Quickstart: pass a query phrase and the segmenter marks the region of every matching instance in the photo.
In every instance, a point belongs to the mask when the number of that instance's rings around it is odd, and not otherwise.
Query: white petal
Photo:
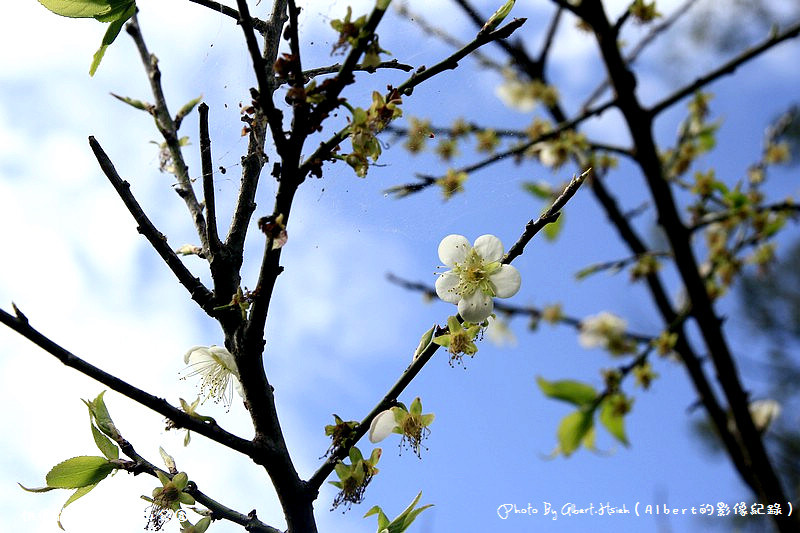
[[[591,331],[582,330],[578,338],[579,343],[583,348],[590,349],[603,346],[607,343],[607,339],[605,336],[601,336]]]
[[[234,375],[235,376],[231,376],[231,381],[233,385],[234,388],[241,398],[245,398],[244,397],[243,389],[241,383],[238,378]]]
[[[396,425],[394,414],[391,410],[385,410],[377,415],[371,422],[369,432],[369,439],[373,444],[381,441],[391,434]]]
[[[474,247],[479,255],[483,258],[485,262],[490,262],[499,261],[503,258],[504,251],[502,242],[495,235],[482,235],[475,240]]]
[[[212,355],[217,357],[221,364],[226,368],[231,371],[238,374],[233,356],[226,348],[218,346],[213,345],[208,348],[208,350]]]
[[[438,277],[435,284],[436,291],[439,298],[446,302],[455,304],[458,303],[461,297],[454,289],[459,284],[460,280],[459,276],[451,271],[447,271]]]
[[[208,348],[204,346],[194,346],[185,353],[184,358],[184,364],[188,364],[193,353],[198,352],[207,352]]]
[[[493,303],[492,298],[481,291],[477,290],[473,294],[466,298],[462,298],[458,304],[458,311],[462,318],[466,321],[474,323],[479,323],[486,319],[493,311]]]
[[[471,247],[470,243],[464,236],[452,234],[445,237],[440,243],[438,249],[439,260],[445,265],[451,267],[464,261]]]
[[[521,284],[521,277],[519,271],[514,267],[510,265],[502,265],[501,268],[490,276],[490,280],[495,289],[495,295],[500,298],[509,298],[517,293]]]

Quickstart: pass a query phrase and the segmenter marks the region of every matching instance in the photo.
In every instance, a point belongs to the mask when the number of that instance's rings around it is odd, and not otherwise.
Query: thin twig
[[[429,68],[415,72],[408,80],[397,87],[397,91],[401,94],[410,95],[413,91],[414,87],[436,75],[444,71],[455,69],[458,65],[459,61],[475,50],[488,43],[508,38],[515,31],[525,23],[527,19],[515,19],[494,31],[484,34],[480,34],[472,41],[445,59]]]
[[[112,162],[94,137],[89,137],[89,143],[102,170],[113,186],[138,225],[138,231],[148,240],[155,250],[173,272],[180,282],[189,292],[193,300],[197,302],[204,311],[211,316],[215,314],[212,303],[213,295],[186,267],[173,250],[169,247],[166,237],[155,228],[131,192],[129,183],[121,179]]]
[[[516,306],[497,299],[494,303],[494,308],[498,313],[502,313],[510,317],[517,316],[526,316],[536,320],[544,318],[546,314],[542,309],[530,306]],[[438,296],[435,289],[425,284],[408,280],[391,273],[385,275],[388,281],[405,289],[422,293],[428,298],[436,299]],[[579,331],[584,321],[579,318],[572,316],[560,314],[554,322],[569,326]],[[649,335],[626,331],[621,334],[626,338],[639,343],[650,343],[656,338]]]
[[[162,399],[152,395],[108,373],[76,356],[41,333],[28,323],[0,309],[0,322],[12,329],[55,357],[64,364],[97,381],[138,403],[160,414],[173,422],[176,427],[191,430],[251,458],[257,452],[252,442],[241,438],[221,428],[214,421],[206,422],[195,418],[180,409],[174,407]]]
[[[192,217],[198,235],[204,247],[207,247],[205,221],[202,209],[196,197],[189,174],[188,168],[183,157],[182,150],[177,128],[169,111],[161,83],[161,74],[156,56],[151,54],[148,50],[139,26],[137,18],[135,14],[126,26],[126,30],[135,42],[150,83],[151,91],[154,97],[153,115],[158,129],[165,141],[174,169],[174,174],[178,182],[176,192],[184,201]]]
[[[721,77],[735,72],[737,68],[783,41],[796,37],[800,34],[800,22],[794,24],[784,31],[774,35],[764,41],[760,44],[747,50],[716,69],[703,76],[699,77],[693,82],[675,92],[650,108],[648,112],[651,116],[655,116],[670,107],[675,103]]]
[[[536,234],[548,224],[555,222],[559,216],[561,210],[572,197],[573,197],[592,170],[587,168],[581,175],[574,177],[559,196],[547,210],[535,220],[530,220],[526,226],[523,233],[514,245],[510,248],[508,252],[501,261],[502,264],[509,264],[517,257],[523,253],[525,247]]]
[[[282,120],[282,113],[274,105],[272,98],[274,88],[267,76],[267,72],[272,72],[271,65],[267,64],[261,52],[254,32],[253,19],[250,15],[246,0],[236,0],[239,8],[239,19],[245,38],[248,50],[250,54],[254,72],[257,80],[258,90],[255,96],[260,109],[264,112],[267,118],[276,148],[280,154],[286,142],[286,136],[283,131]]]
[[[401,63],[396,59],[382,62],[374,66],[368,66],[361,64],[356,65],[352,71],[363,71],[371,73],[380,69],[395,69],[407,72],[413,70],[413,66]],[[337,63],[329,66],[315,68],[306,70],[302,73],[304,82],[307,82],[316,77],[322,75],[337,73],[342,67],[341,63]],[[289,80],[284,78],[276,78],[278,85],[288,84]]]
[[[616,100],[611,100],[594,108],[585,111],[574,118],[560,123],[554,128],[536,138],[515,146],[505,151],[497,153],[473,164],[455,170],[461,172],[471,173],[511,156],[522,154],[532,146],[538,143],[553,139],[565,131],[571,130],[586,120],[607,110],[616,105]],[[388,193],[404,196],[422,190],[436,183],[438,178],[425,175],[417,175],[420,182],[416,183],[393,186],[385,191]]]
[[[240,19],[240,15],[238,11],[221,3],[211,0],[188,0],[191,2],[207,7],[212,10],[220,13],[234,19],[238,23]],[[267,32],[267,25],[263,20],[253,17],[253,27],[263,35]]]

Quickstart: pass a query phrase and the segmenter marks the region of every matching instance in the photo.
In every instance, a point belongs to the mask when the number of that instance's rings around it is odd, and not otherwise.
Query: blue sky
[[[92,158],[86,138],[94,134],[155,223],[175,247],[193,241],[190,220],[167,175],[158,172],[157,133],[149,117],[112,99],[108,91],[148,100],[146,79],[131,41],[123,33],[91,80],[86,71],[104,30],[97,22],[61,20],[31,0],[14,4],[0,22],[0,38],[9,52],[0,57],[0,228],[0,305],[9,310],[12,299],[42,332],[89,361],[171,401],[194,398],[196,384],[178,379],[186,348],[223,342],[218,327],[196,308],[144,240]],[[422,502],[436,505],[421,515],[412,531],[700,531],[713,525],[728,530],[730,517],[702,520],[685,516],[543,517],[545,502],[560,512],[566,504],[636,508],[636,503],[687,508],[751,498],[725,460],[708,455],[692,435],[689,407],[696,399],[680,366],[660,359],[654,366],[660,377],[647,392],[627,388],[637,398],[626,425],[631,447],[622,448],[601,432],[597,444],[604,453],[549,459],[558,422],[569,408],[542,397],[534,377],[582,379],[600,387],[599,369],[617,364],[602,352],[583,350],[570,328],[543,326],[532,335],[520,319],[510,322],[518,343],[500,348],[485,340],[465,368],[451,368],[439,352],[400,400],[422,396],[424,409],[437,417],[421,461],[390,438],[364,503],[345,514],[327,511],[336,490],[326,485],[316,505],[320,531],[374,532],[374,518],[360,518],[375,503],[394,516],[422,489]],[[295,205],[267,329],[266,368],[274,385],[284,431],[300,475],[311,475],[329,444],[322,429],[334,412],[346,419],[362,419],[407,365],[421,333],[454,312],[452,304],[430,302],[385,282],[386,272],[433,284],[439,240],[447,234],[495,234],[509,247],[542,206],[520,190],[520,180],[565,181],[576,170],[567,166],[557,172],[529,163],[496,165],[473,175],[465,193],[445,203],[436,189],[399,201],[382,193],[387,187],[412,180],[414,171],[443,174],[447,167],[427,154],[416,158],[391,145],[363,181],[340,162],[302,186]],[[0,333],[0,387],[4,392],[3,457],[0,461],[0,522],[8,531],[56,532],[56,516],[68,493],[27,494],[15,484],[40,486],[49,467],[73,455],[95,455],[81,398],[94,398],[104,387],[68,369],[10,331]],[[187,2],[140,1],[140,21],[151,51],[158,54],[172,111],[202,93],[211,107],[215,163],[228,169],[217,181],[218,211],[228,213],[235,195],[245,141],[239,137],[239,107],[253,82],[238,28],[230,20]],[[524,282],[511,303],[541,305],[561,301],[569,315],[588,316],[608,309],[626,318],[635,332],[658,333],[659,322],[641,286],[628,284],[627,276],[600,274],[578,284],[572,275],[585,265],[626,255],[586,190],[569,203],[563,235],[553,244],[537,238],[516,262]],[[117,425],[140,453],[156,462],[160,444],[206,493],[243,512],[256,508],[261,519],[281,528],[283,519],[265,473],[198,436],[184,449],[182,433],[166,432],[161,418],[110,391],[105,398]],[[758,156],[763,128],[792,101],[800,73],[785,66],[798,54],[798,44],[791,41],[713,86],[712,113],[724,119],[717,150],[699,164],[735,181]],[[404,113],[448,124],[459,115],[500,127],[525,127],[532,117],[507,109],[493,94],[502,77],[467,60],[462,67],[418,88],[403,104]],[[151,493],[155,479],[120,473],[63,513],[67,531],[139,531],[144,525],[145,504],[138,495]],[[601,75],[589,37],[567,20],[552,57],[551,79],[559,84],[568,109],[573,109]],[[380,30],[381,44],[402,62],[431,65],[448,51],[392,13]],[[712,65],[709,54],[696,54],[699,64],[659,71],[666,54],[655,49],[643,58],[642,100],[652,103]],[[343,15],[346,2],[305,2],[306,67],[331,62],[329,20]],[[757,358],[760,343],[750,334],[731,297],[721,305],[735,352]],[[412,7],[466,40],[474,30],[449,2],[411,3]],[[518,2],[513,15],[530,17],[521,34],[535,51],[551,9],[549,2]],[[609,179],[626,209],[642,202],[641,178],[625,165]],[[346,94],[355,105],[367,106],[370,92],[406,79],[398,70],[357,76],[365,85]],[[627,143],[617,115],[609,112],[587,126],[587,133],[610,143]],[[205,410],[226,428],[248,438],[250,431],[244,408],[235,404],[229,413],[210,403]],[[253,230],[243,278],[254,286],[261,241]],[[790,172],[777,172],[771,190],[776,199],[798,191]],[[195,113],[182,127],[193,143],[187,152],[192,175],[198,175]],[[656,123],[660,140],[673,139],[683,106]],[[274,183],[265,175],[259,190],[257,217],[271,210]],[[497,508],[504,504],[536,508],[540,513],[499,519]],[[766,390],[756,375],[746,378],[756,397]],[[200,260],[189,256],[185,264],[208,280]],[[651,220],[644,216],[639,229],[652,236]],[[240,531],[221,522],[211,532]],[[490,1],[478,4],[487,15],[497,7]],[[610,2],[609,12],[618,14],[624,2]],[[477,156],[464,150],[460,162],[473,162]],[[678,2],[659,3],[665,13]]]

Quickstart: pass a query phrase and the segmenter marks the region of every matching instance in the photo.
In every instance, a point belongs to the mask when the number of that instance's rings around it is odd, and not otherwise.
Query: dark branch
[[[188,168],[183,157],[177,126],[173,120],[168,108],[161,83],[161,74],[156,56],[149,53],[135,14],[126,26],[126,30],[135,42],[148,77],[155,102],[153,108],[153,114],[157,128],[163,137],[170,155],[174,169],[174,174],[178,182],[177,193],[184,201],[192,217],[198,235],[204,247],[207,247],[205,221],[201,207],[196,197],[189,174]]]
[[[207,7],[212,10],[219,12],[239,22],[240,18],[240,13],[236,10],[213,0],[188,0],[191,2]],[[266,23],[259,19],[252,17],[253,27],[263,35],[266,31]]]
[[[213,255],[219,252],[221,248],[221,244],[218,233],[216,216],[214,182],[213,176],[214,172],[209,131],[208,115],[209,109],[207,103],[201,103],[198,108],[200,120],[200,132],[199,136],[203,182],[204,199],[206,211],[207,227],[207,240],[209,248],[209,253]]]
[[[242,454],[251,457],[255,454],[255,448],[251,442],[241,438],[221,428],[214,422],[204,422],[193,417],[181,410],[174,407],[165,401],[131,385],[124,381],[92,365],[68,351],[36,330],[27,322],[0,309],[0,322],[12,329],[55,357],[68,367],[72,368],[171,420],[177,428],[189,429]]]
[[[138,230],[149,242],[182,284],[189,292],[191,296],[207,314],[214,317],[213,303],[213,294],[203,285],[199,279],[193,276],[173,250],[169,247],[166,237],[156,229],[130,191],[130,184],[119,176],[113,164],[94,137],[89,137],[89,143],[104,173],[114,187],[138,225]]]
[[[535,220],[530,220],[526,226],[524,232],[503,258],[501,263],[505,264],[509,264],[517,257],[523,253],[525,247],[536,234],[548,224],[555,222],[559,216],[561,210],[566,204],[575,194],[583,183],[591,171],[591,169],[587,169],[579,176],[574,176],[564,190],[548,209],[540,216]]]
[[[649,109],[649,113],[654,116],[667,109],[680,100],[688,96],[722,76],[734,73],[738,67],[755,58],[783,41],[796,37],[800,34],[800,21],[791,26],[786,30],[772,36],[761,43],[747,50],[718,68],[699,78],[685,87],[678,90]]]

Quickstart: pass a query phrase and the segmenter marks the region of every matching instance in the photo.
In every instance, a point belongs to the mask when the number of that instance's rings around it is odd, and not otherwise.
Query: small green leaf
[[[52,490],[56,490],[58,488],[56,487],[52,487],[46,486],[48,487],[30,488],[26,487],[19,483],[17,484],[24,490],[28,492],[39,493],[48,492]]]
[[[545,238],[549,241],[554,241],[558,236],[563,228],[564,213],[561,213],[554,221],[544,226],[543,231]]]
[[[92,401],[83,400],[89,410],[90,414],[98,429],[113,439],[119,434],[105,405],[103,398],[105,391],[103,391]]]
[[[91,424],[91,429],[94,440],[98,448],[105,457],[112,460],[119,459],[119,450],[116,444],[115,444],[107,437],[93,424]]]
[[[374,505],[362,518],[366,518],[374,514],[377,514],[378,520],[378,532],[383,531],[389,524],[389,519],[378,505]]]
[[[176,471],[176,465],[173,457],[168,454],[163,448],[164,447],[159,447],[159,451],[162,458],[166,467],[171,471]]]
[[[480,30],[479,34],[482,34],[490,32],[497,28],[508,15],[515,4],[515,0],[507,0],[504,4],[497,9]]]
[[[552,398],[568,402],[579,407],[590,405],[597,398],[597,393],[591,385],[572,380],[548,381],[541,377],[537,377],[537,384],[545,395]]]
[[[434,330],[436,326],[435,323],[433,327],[432,327],[423,334],[417,347],[414,353],[413,359],[416,360],[423,352],[431,342]]]
[[[202,100],[202,94],[196,98],[191,100],[184,105],[178,112],[176,116],[175,122],[180,123],[184,117],[188,115]]]
[[[549,200],[553,197],[553,188],[549,183],[545,182],[525,182],[521,184],[525,190],[538,198]]]
[[[92,18],[100,16],[107,15],[117,9],[129,3],[132,0],[38,0],[42,5],[51,11],[59,15],[72,18]]]
[[[609,433],[626,446],[630,445],[625,433],[624,424],[624,415],[615,406],[615,402],[612,400],[613,396],[610,396],[602,402],[599,418],[600,422],[609,432]]]
[[[115,466],[104,457],[88,456],[79,456],[64,461],[53,467],[46,476],[46,481],[48,486],[58,488],[80,488],[95,484],[105,478],[109,473],[115,469]]]
[[[559,425],[557,431],[557,435],[560,451],[567,457],[577,450],[589,431],[593,428],[593,411],[578,410],[564,417]]]
[[[65,508],[73,502],[85,495],[96,487],[98,483],[78,488],[68,499],[64,504],[61,509],[58,516],[57,521],[58,526],[63,530],[65,530],[61,522],[61,516]]]
[[[118,18],[107,21],[111,23],[104,36],[100,47],[95,53],[90,68],[90,76],[94,75],[103,57],[108,46],[113,43],[120,32],[125,22],[133,16],[136,10],[135,2],[131,2],[128,7]]]
[[[128,97],[124,96],[118,95],[112,92],[111,95],[117,99],[137,109],[149,112],[153,108],[152,104],[145,103],[145,102]]]

